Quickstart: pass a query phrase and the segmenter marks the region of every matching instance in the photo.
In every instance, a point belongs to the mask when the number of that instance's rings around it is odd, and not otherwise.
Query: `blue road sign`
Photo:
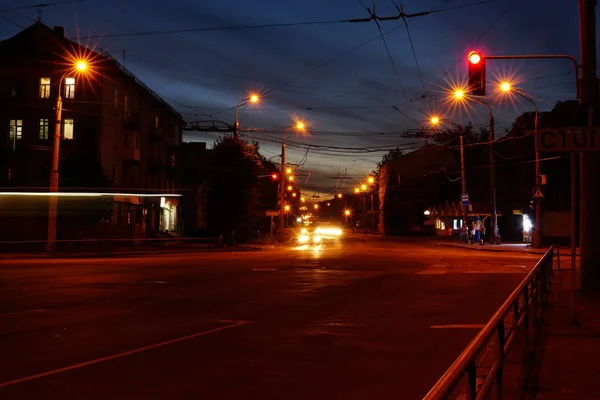
[[[461,196],[461,202],[463,206],[468,206],[470,203],[469,198],[469,194],[467,193],[462,193]]]

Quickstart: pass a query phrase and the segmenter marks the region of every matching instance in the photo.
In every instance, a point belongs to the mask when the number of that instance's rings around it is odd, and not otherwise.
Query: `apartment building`
[[[179,234],[178,199],[175,192],[180,180],[180,148],[184,121],[178,112],[106,52],[85,47],[65,37],[63,27],[51,28],[38,22],[8,39],[0,42],[0,126],[5,128],[0,130],[0,186],[6,189],[18,187],[22,191],[48,191],[54,133],[57,124],[56,114],[57,96],[60,90],[62,101],[62,116],[60,123],[60,191],[123,193],[111,198],[112,213],[93,229],[89,228],[84,235],[135,238],[167,232]],[[43,236],[47,213],[42,216],[43,204],[31,204],[30,210],[18,214],[10,213],[10,200],[22,206],[23,202],[17,197],[4,200],[3,209],[6,214],[0,220],[0,224],[11,224],[16,216],[36,216],[39,228],[30,227],[24,236]],[[59,204],[59,218],[70,210],[66,200]],[[87,68],[82,73],[73,67],[80,61],[86,61]],[[67,234],[59,221],[59,238]],[[85,199],[79,199],[77,203],[85,208]],[[149,194],[165,194],[152,198]]]

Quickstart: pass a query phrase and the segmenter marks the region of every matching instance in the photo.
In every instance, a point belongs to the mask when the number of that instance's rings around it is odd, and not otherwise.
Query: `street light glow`
[[[290,211],[290,206],[289,205],[285,205],[284,210],[286,211]]]
[[[512,87],[512,85],[508,82],[503,82],[500,84],[500,88],[503,92],[507,92],[511,91]]]
[[[360,187],[359,189],[358,187],[354,189],[355,194],[356,193],[360,193]]]
[[[82,72],[86,70],[87,70],[87,62],[83,60],[80,60],[76,62],[76,67],[78,71]]]
[[[253,94],[249,97],[249,101],[252,103],[257,103],[260,99],[258,95],[254,94]]]
[[[288,180],[290,181],[294,181],[294,176],[290,175],[289,177],[288,175]]]
[[[349,216],[351,215],[351,211],[348,209],[344,210],[344,212],[345,216]]]
[[[319,209],[319,205],[317,204],[315,204],[314,207],[314,209]]]
[[[287,174],[291,174],[292,173],[292,169],[291,168],[287,168],[286,171]]]
[[[288,191],[292,191],[293,189],[294,188],[290,185],[288,185],[287,188]]]
[[[440,122],[440,118],[436,116],[432,116],[434,117],[431,117],[430,122],[435,125],[438,125]]]
[[[302,131],[305,130],[305,126],[304,122],[300,121],[297,121],[296,126],[297,129]]]
[[[455,90],[454,93],[454,97],[457,99],[463,99],[465,95],[465,92],[462,90]]]
[[[338,198],[342,198],[343,194],[342,196],[342,193],[338,193],[337,196]]]
[[[369,184],[373,184],[375,180],[373,176],[369,176],[368,178],[368,182]]]
[[[367,189],[367,185],[366,184],[362,184],[361,187],[362,190],[366,190]]]

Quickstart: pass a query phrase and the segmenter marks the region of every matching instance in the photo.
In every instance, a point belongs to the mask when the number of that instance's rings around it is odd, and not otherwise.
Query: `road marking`
[[[429,327],[432,329],[481,329],[486,326],[483,324],[452,324],[450,325],[435,325]]]
[[[165,284],[169,282],[166,281],[142,281],[139,283],[144,283],[161,284]]]
[[[44,309],[33,309],[31,310],[16,311],[12,312],[0,313],[0,317],[5,316],[21,314],[30,313],[34,313],[47,311]]]
[[[252,269],[252,271],[261,272],[267,272],[276,271],[276,268],[254,268],[256,269]]]
[[[213,333],[242,326],[251,323],[248,321],[238,321],[236,323],[196,333],[162,342],[157,343],[120,353],[96,359],[73,365],[33,375],[4,382],[0,382],[0,388],[1,388],[28,381],[64,372],[85,367],[91,365],[119,358],[136,354],[145,351],[169,345],[207,335]]]

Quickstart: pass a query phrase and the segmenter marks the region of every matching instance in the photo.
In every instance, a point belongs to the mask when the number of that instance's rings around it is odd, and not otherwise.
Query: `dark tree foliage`
[[[256,188],[259,175],[261,171],[261,158],[258,152],[258,146],[233,137],[223,137],[216,142],[210,153],[210,171],[208,178],[210,188],[207,201],[209,210],[208,219],[209,229],[215,234],[227,234],[237,229],[246,228],[252,221],[252,210],[257,200]]]

